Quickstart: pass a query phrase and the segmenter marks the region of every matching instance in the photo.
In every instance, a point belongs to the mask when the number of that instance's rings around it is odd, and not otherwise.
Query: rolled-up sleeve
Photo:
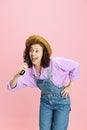
[[[79,78],[80,74],[80,69],[79,64],[69,72],[69,76],[70,80],[77,80]]]
[[[15,91],[16,89],[24,87],[24,86],[23,82],[21,78],[19,78],[17,83],[15,87],[13,89],[10,85],[10,81],[8,81],[7,85],[7,89],[10,91]]]

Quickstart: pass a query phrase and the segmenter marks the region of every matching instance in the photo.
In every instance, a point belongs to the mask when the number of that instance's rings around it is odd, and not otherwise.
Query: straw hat
[[[28,44],[32,41],[30,40],[37,40],[43,44],[47,49],[50,56],[52,54],[52,50],[50,44],[45,40],[47,39],[45,39],[41,36],[37,35],[33,35],[31,36],[26,39],[26,43],[24,44],[28,45],[30,45]]]

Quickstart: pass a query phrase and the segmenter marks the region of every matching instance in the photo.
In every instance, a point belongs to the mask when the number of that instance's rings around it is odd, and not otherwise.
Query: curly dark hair
[[[45,68],[49,66],[50,60],[50,56],[47,50],[47,49],[42,42],[36,39],[32,39],[32,40],[26,43],[25,46],[23,57],[24,58],[24,62],[27,62],[29,68],[31,68],[33,65],[30,59],[29,55],[30,47],[34,44],[39,44],[43,49],[43,54],[41,62],[41,66]]]

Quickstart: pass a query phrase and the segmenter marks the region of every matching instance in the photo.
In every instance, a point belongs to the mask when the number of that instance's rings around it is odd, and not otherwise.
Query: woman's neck
[[[34,66],[34,67],[36,71],[36,72],[40,73],[41,72],[41,68],[43,67],[40,66]]]

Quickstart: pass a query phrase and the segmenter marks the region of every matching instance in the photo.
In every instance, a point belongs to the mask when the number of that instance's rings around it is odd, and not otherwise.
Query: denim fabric
[[[70,104],[70,97],[65,98],[60,94],[61,90],[65,87],[59,88],[53,84],[53,83],[50,79],[48,74],[48,78],[43,80],[39,79],[36,78],[36,82],[38,87],[41,91],[40,107],[40,115],[39,122],[40,130],[67,130],[69,120]]]

